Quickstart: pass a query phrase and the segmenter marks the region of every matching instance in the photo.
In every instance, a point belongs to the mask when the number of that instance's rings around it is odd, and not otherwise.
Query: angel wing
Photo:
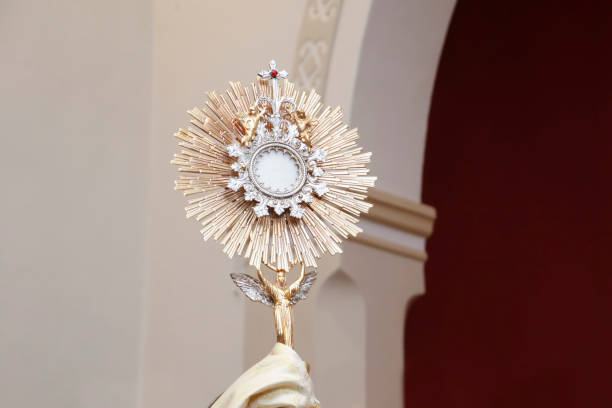
[[[247,274],[237,274],[231,273],[230,276],[233,281],[240,290],[251,300],[260,302],[269,306],[273,306],[274,304],[273,300],[269,294],[265,291],[264,287],[260,281],[252,277]]]
[[[317,277],[317,270],[306,273],[304,280],[298,291],[290,300],[291,305],[295,305],[298,302],[307,298],[310,289],[313,285]]]

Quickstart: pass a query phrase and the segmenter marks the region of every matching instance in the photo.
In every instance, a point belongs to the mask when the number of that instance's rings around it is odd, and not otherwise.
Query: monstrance
[[[174,187],[188,197],[187,216],[197,219],[202,226],[201,233],[206,241],[211,237],[223,244],[223,250],[230,258],[237,254],[245,256],[257,272],[257,278],[244,274],[231,274],[232,279],[248,298],[274,307],[277,342],[293,348],[293,325],[292,306],[306,297],[316,278],[316,271],[306,272],[306,268],[317,266],[316,260],[326,252],[333,254],[342,252],[339,245],[342,240],[362,232],[357,225],[359,215],[368,211],[372,204],[365,202],[368,188],[373,186],[376,178],[367,175],[371,154],[357,145],[358,131],[342,123],[342,108],[323,108],[316,90],[298,91],[293,83],[287,80],[288,72],[277,69],[275,61],[270,61],[269,68],[259,72],[257,81],[245,87],[238,82],[232,82],[224,94],[209,92],[205,107],[189,109],[191,127],[176,132],[181,150],[172,160],[181,174]],[[296,281],[288,286],[286,275],[295,265],[299,265],[300,273]],[[261,264],[274,271],[276,277],[272,282],[263,275]]]

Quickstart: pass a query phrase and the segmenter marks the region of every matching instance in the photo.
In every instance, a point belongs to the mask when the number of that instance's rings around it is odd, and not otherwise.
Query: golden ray
[[[175,184],[175,190],[181,190],[189,200],[185,208],[187,217],[196,219],[202,225],[201,232],[205,240],[213,238],[223,245],[223,250],[230,258],[238,254],[249,259],[250,264],[259,268],[261,263],[270,263],[283,270],[289,270],[291,266],[300,262],[308,266],[316,266],[316,260],[324,253],[341,253],[340,241],[363,231],[357,225],[359,215],[368,211],[371,205],[365,201],[368,188],[373,187],[376,177],[369,176],[367,165],[372,154],[364,152],[357,144],[359,137],[357,129],[350,129],[344,122],[341,108],[324,108],[316,91],[298,91],[293,83],[283,81],[278,85],[279,99],[290,98],[295,101],[295,109],[304,113],[313,125],[309,131],[310,148],[327,152],[326,160],[319,165],[323,173],[319,178],[329,189],[321,196],[313,195],[311,202],[300,204],[304,210],[302,218],[294,218],[286,211],[280,215],[272,212],[268,215],[259,217],[252,210],[256,203],[245,199],[245,193],[228,188],[228,181],[237,174],[232,166],[236,160],[228,153],[227,146],[240,141],[243,136],[234,125],[259,103],[258,97],[272,98],[274,91],[268,80],[260,80],[245,87],[238,82],[231,82],[225,93],[208,92],[208,99],[202,108],[195,107],[189,111],[191,126],[175,133],[180,149],[172,161],[181,174]]]

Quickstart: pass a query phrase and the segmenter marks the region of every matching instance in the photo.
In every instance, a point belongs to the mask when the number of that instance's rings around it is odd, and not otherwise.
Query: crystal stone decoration
[[[277,71],[275,61],[271,61],[269,70],[263,70],[258,74],[261,78],[272,81],[273,90],[272,97],[258,96],[256,108],[262,116],[257,125],[254,139],[245,144],[234,143],[226,147],[230,156],[238,158],[232,165],[232,170],[238,173],[238,177],[230,177],[227,187],[234,191],[244,189],[246,201],[257,201],[253,209],[258,218],[269,214],[269,207],[273,208],[275,213],[280,216],[289,208],[291,217],[302,218],[304,210],[300,204],[313,202],[313,193],[320,197],[329,191],[325,183],[317,180],[325,172],[316,165],[325,161],[327,153],[319,148],[313,150],[301,140],[298,126],[294,123],[282,118],[295,113],[296,104],[293,98],[279,98],[278,79],[286,79],[288,75],[286,71]],[[268,106],[272,108],[268,115]]]
[[[238,158],[231,168],[238,173],[238,177],[231,177],[227,186],[234,191],[244,189],[246,201],[257,201],[253,209],[258,217],[269,215],[269,207],[273,208],[276,215],[282,215],[289,207],[291,217],[302,218],[304,210],[299,203],[310,203],[313,199],[313,193],[320,197],[329,191],[325,183],[317,181],[325,173],[317,165],[324,162],[327,154],[319,148],[311,151],[307,145],[299,139],[297,126],[274,115],[259,122],[254,140],[246,147],[238,143],[227,146],[229,156]]]

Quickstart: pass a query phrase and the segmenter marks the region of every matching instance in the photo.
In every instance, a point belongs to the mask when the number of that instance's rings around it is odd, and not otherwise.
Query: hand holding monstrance
[[[176,188],[188,196],[187,216],[196,218],[201,224],[204,239],[214,238],[224,245],[223,251],[229,256],[244,255],[257,270],[257,279],[246,274],[232,274],[232,279],[248,298],[273,307],[278,344],[266,358],[246,372],[215,404],[214,408],[267,407],[293,406],[297,408],[318,406],[306,366],[293,349],[293,305],[306,297],[316,278],[316,272],[306,272],[307,267],[316,267],[316,260],[325,252],[333,254],[342,252],[339,244],[343,240],[362,231],[356,224],[361,213],[367,212],[371,205],[364,201],[376,178],[368,175],[367,165],[372,155],[357,145],[358,133],[343,123],[341,109],[323,108],[315,91],[298,92],[293,84],[286,81],[288,72],[276,69],[276,62],[270,61],[269,69],[261,71],[257,82],[246,87],[234,82],[224,95],[209,92],[205,107],[190,110],[192,127],[176,133],[181,150],[172,161],[183,175],[176,182]],[[297,264],[301,266],[299,278],[287,286],[287,273]],[[276,279],[268,280],[261,270],[262,262],[276,273]],[[293,377],[289,382],[278,379]]]

